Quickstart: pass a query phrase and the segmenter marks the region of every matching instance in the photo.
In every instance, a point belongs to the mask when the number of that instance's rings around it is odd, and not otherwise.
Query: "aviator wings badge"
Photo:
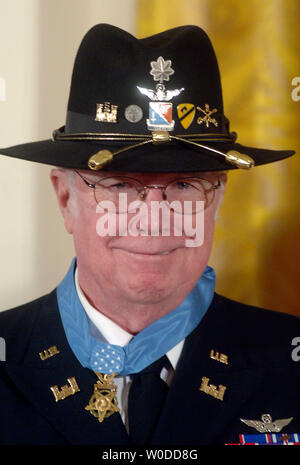
[[[280,432],[283,428],[284,427],[290,423],[293,418],[293,417],[288,418],[284,419],[278,419],[274,421],[273,422],[272,418],[270,414],[264,414],[260,417],[262,421],[258,420],[255,420],[239,419],[248,426],[256,429],[258,432],[263,433]]]

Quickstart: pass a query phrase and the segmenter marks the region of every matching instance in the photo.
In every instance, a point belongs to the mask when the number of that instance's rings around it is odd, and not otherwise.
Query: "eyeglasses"
[[[144,202],[150,189],[160,189],[162,192],[162,197],[168,207],[173,211],[180,213],[185,213],[185,202],[189,202],[188,213],[193,214],[208,207],[213,200],[216,191],[221,185],[219,177],[216,185],[207,180],[196,177],[190,177],[175,179],[165,185],[145,185],[133,178],[125,176],[112,176],[101,178],[98,182],[93,183],[83,177],[76,169],[75,171],[89,188],[93,188],[95,200],[97,204],[104,201],[109,201],[113,203],[112,211],[120,213],[135,211],[138,206],[135,201]],[[120,194],[126,194],[126,202],[121,200]],[[109,203],[106,204],[109,211]],[[131,206],[134,201],[135,203]]]

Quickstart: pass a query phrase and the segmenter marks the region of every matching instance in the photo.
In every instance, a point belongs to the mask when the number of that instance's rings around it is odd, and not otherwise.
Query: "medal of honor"
[[[95,372],[98,377],[98,381],[94,384],[94,392],[90,399],[89,403],[84,409],[88,411],[101,422],[116,412],[119,412],[118,402],[116,396],[117,388],[113,380],[116,374],[116,373],[110,374],[112,375]]]

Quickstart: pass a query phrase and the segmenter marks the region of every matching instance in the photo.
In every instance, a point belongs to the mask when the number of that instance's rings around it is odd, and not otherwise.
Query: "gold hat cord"
[[[199,139],[211,142],[223,142],[234,141],[236,138],[236,133],[231,133],[230,135],[222,134],[194,134],[186,136],[171,136],[168,131],[154,131],[151,135],[129,134],[117,134],[113,133],[109,134],[93,133],[71,133],[67,134],[63,132],[64,127],[59,129],[53,132],[53,142],[61,140],[76,141],[80,140],[101,141],[138,141],[143,140],[136,144],[121,148],[113,152],[107,149],[103,149],[97,152],[90,157],[88,163],[89,168],[95,171],[99,170],[106,164],[112,160],[114,156],[126,151],[151,143],[154,145],[160,145],[175,141],[194,146],[198,148],[202,148],[210,152],[223,156],[227,162],[241,169],[251,169],[255,164],[253,159],[248,155],[239,152],[235,150],[231,150],[224,152],[198,142]]]
[[[114,156],[126,151],[151,143],[154,145],[161,145],[172,141],[173,140],[178,141],[201,148],[225,157],[227,162],[241,169],[251,169],[255,164],[253,159],[247,155],[234,150],[231,150],[226,153],[203,144],[176,136],[172,136],[166,131],[158,131],[152,133],[152,138],[148,140],[118,150],[114,152],[106,149],[101,150],[90,157],[88,163],[89,168],[96,171],[101,169],[105,164],[112,160]]]

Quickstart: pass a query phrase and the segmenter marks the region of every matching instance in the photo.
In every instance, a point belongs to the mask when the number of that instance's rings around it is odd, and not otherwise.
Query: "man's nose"
[[[164,188],[159,186],[159,187],[148,186],[145,190],[145,195],[143,199],[145,207],[142,212],[142,220],[140,226],[141,230],[147,230],[147,234],[157,236],[166,235],[170,235],[170,217],[172,217],[172,213],[168,207],[165,202]]]
[[[142,194],[142,199],[147,203],[150,205],[152,200],[153,201],[160,201],[165,200],[164,189],[163,187],[157,186],[147,186]]]

